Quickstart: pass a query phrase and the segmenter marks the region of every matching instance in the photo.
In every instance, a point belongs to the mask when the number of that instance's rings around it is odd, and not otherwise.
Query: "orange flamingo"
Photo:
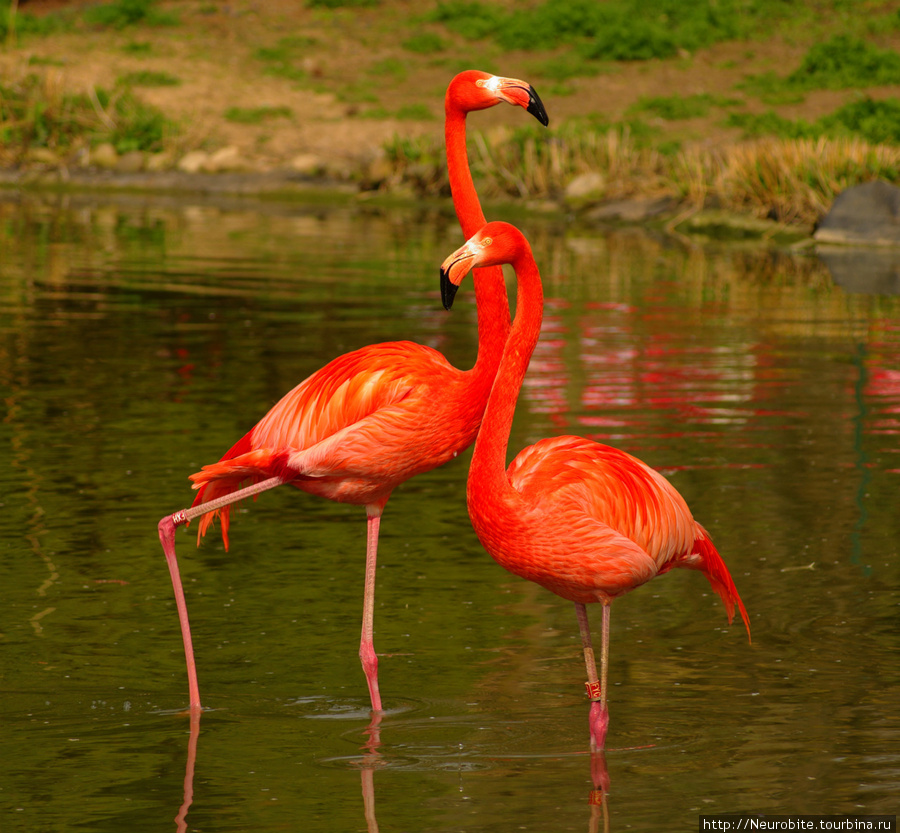
[[[684,500],[665,478],[632,455],[577,436],[546,438],[520,452],[506,470],[505,461],[515,406],[528,365],[540,333],[543,299],[540,275],[527,240],[516,227],[496,221],[485,226],[441,265],[441,283],[443,303],[448,310],[461,281],[472,268],[511,263],[517,273],[518,291],[515,317],[475,443],[467,485],[468,511],[479,540],[492,557],[508,571],[539,584],[575,604],[587,670],[592,750],[603,749],[608,724],[607,677],[610,602],[623,594],[676,567],[701,570],[724,601],[730,624],[736,602],[750,637],[748,616],[729,573],[703,527],[694,520]],[[602,604],[601,677],[598,681],[585,604],[595,602]]]
[[[190,476],[198,493],[192,507],[162,518],[158,528],[173,584],[186,657],[191,709],[201,708],[187,609],[175,553],[175,528],[199,517],[198,542],[218,515],[227,550],[231,504],[284,483],[331,500],[365,506],[368,520],[363,620],[359,652],[374,712],[382,712],[373,639],[374,587],[380,517],[393,489],[416,474],[428,471],[452,459],[474,441],[509,328],[509,307],[504,285],[488,270],[475,277],[479,340],[477,360],[472,370],[459,371],[434,349],[405,341],[371,345],[336,358],[285,395],[221,460]],[[522,81],[470,70],[455,77],[448,87],[445,104],[448,171],[457,214],[465,235],[470,237],[485,221],[468,166],[465,131],[465,113],[505,102],[521,106],[545,125],[549,122],[541,100],[530,85]]]

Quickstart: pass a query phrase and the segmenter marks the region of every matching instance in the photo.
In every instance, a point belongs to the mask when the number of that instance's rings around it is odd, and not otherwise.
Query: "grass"
[[[741,39],[770,33],[773,23],[810,16],[810,8],[788,0],[637,0],[607,0],[601,3],[590,0],[548,0],[524,7],[519,5],[509,10],[476,0],[440,0],[427,19],[469,39],[493,39],[503,49],[554,50],[562,44],[572,44],[581,58],[591,60],[642,60],[673,57],[681,50],[693,51],[721,41]],[[842,4],[841,0],[817,4],[832,10]]]
[[[167,142],[177,135],[177,128],[157,110],[143,103],[126,88],[120,88],[112,92],[93,87],[87,95],[66,93],[52,75],[41,77],[32,73],[15,84],[0,84],[0,163],[7,165],[19,163],[30,148],[48,148],[64,158],[88,146],[109,142],[121,153],[136,150],[152,152],[161,151]]]
[[[279,39],[275,46],[257,48],[254,53],[255,57],[264,64],[266,74],[297,82],[307,81],[308,73],[296,62],[301,61],[306,52],[318,42],[314,39],[303,36],[290,36]]]
[[[862,97],[838,108],[833,112],[814,121],[786,119],[772,111],[761,114],[732,113],[726,122],[731,126],[740,127],[748,137],[776,136],[781,138],[798,139],[836,138],[841,137],[859,137],[873,144],[881,143],[900,146],[900,99],[894,98],[875,100],[869,97]]]
[[[226,120],[237,123],[257,125],[274,118],[289,118],[293,116],[292,110],[285,106],[261,106],[253,108],[230,107],[225,112]]]
[[[122,86],[134,86],[155,87],[178,86],[182,83],[179,78],[165,71],[142,70],[133,72],[127,73],[119,77],[118,84]]]
[[[666,154],[637,142],[625,126],[600,130],[584,125],[571,125],[554,132],[523,128],[496,143],[480,133],[473,134],[470,155],[471,167],[486,197],[542,198],[559,196],[575,175],[590,171],[602,173],[608,198],[661,194],[673,195],[685,206],[700,208],[712,198],[723,208],[788,222],[812,223],[827,209],[836,194],[854,184],[878,178],[896,180],[900,174],[900,147],[873,144],[856,137],[826,138],[767,138],[717,151],[698,148]],[[449,194],[442,144],[437,140],[397,138],[387,146],[388,157],[395,170],[393,185],[404,183],[425,194]]]
[[[160,11],[156,6],[156,0],[113,0],[115,1],[87,7],[83,13],[83,19],[88,25],[100,28],[121,29],[141,24],[145,24],[153,26],[172,26],[178,24],[178,17],[170,12]]]
[[[685,96],[677,95],[662,97],[641,97],[635,105],[631,108],[630,112],[647,112],[667,120],[682,120],[705,116],[714,107],[729,107],[740,103],[740,99],[719,97],[706,93]]]

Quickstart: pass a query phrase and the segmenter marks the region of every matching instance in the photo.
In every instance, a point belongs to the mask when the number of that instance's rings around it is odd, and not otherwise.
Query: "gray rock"
[[[877,246],[900,246],[900,188],[884,181],[878,180],[847,188],[835,200],[831,209],[815,231],[814,238],[817,242]]]
[[[597,222],[610,221],[629,223],[639,223],[663,215],[672,211],[676,204],[674,199],[667,197],[641,198],[614,200],[602,203],[588,210],[585,215],[586,219]]]

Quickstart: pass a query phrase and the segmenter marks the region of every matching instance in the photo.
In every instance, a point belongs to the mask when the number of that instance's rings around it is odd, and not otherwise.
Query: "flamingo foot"
[[[159,537],[163,550],[167,557],[174,557],[175,543],[175,532],[178,527],[187,523],[186,512],[182,509],[170,515],[165,516],[159,521],[158,528]]]
[[[589,718],[589,723],[591,738],[591,745],[592,751],[602,750],[605,745],[605,738],[608,730],[609,714],[606,705],[596,701],[591,703]]]

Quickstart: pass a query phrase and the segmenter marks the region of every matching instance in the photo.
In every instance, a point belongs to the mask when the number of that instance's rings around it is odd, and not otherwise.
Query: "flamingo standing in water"
[[[231,507],[236,501],[286,483],[309,493],[340,502],[366,506],[367,540],[363,620],[359,653],[374,712],[382,712],[373,639],[374,589],[380,517],[393,489],[414,475],[431,470],[455,457],[474,441],[510,326],[508,301],[499,266],[495,275],[489,269],[475,276],[479,340],[477,361],[470,371],[453,368],[437,350],[409,342],[392,342],[368,346],[336,358],[285,395],[221,460],[190,476],[198,494],[192,506],[161,519],[159,533],[173,584],[186,655],[191,709],[201,706],[186,606],[175,553],[175,528],[199,517],[198,543],[218,515],[226,550]],[[521,106],[546,126],[548,119],[541,100],[529,83],[470,70],[457,75],[450,83],[445,99],[448,172],[458,218],[467,238],[485,223],[468,165],[465,132],[465,113],[505,102]]]
[[[574,435],[544,439],[520,452],[507,469],[504,465],[517,397],[540,332],[543,302],[541,279],[529,245],[520,231],[507,223],[488,223],[441,265],[441,283],[443,303],[448,310],[461,281],[472,268],[509,263],[515,268],[518,286],[515,318],[491,392],[473,452],[467,486],[468,511],[479,540],[492,557],[508,571],[539,584],[575,604],[587,670],[592,750],[603,749],[608,725],[607,682],[610,601],[677,566],[702,571],[723,600],[730,624],[737,603],[749,635],[748,616],[727,568],[703,527],[694,520],[685,501],[663,476],[625,452]],[[595,602],[602,604],[601,676],[598,681],[585,604]]]

